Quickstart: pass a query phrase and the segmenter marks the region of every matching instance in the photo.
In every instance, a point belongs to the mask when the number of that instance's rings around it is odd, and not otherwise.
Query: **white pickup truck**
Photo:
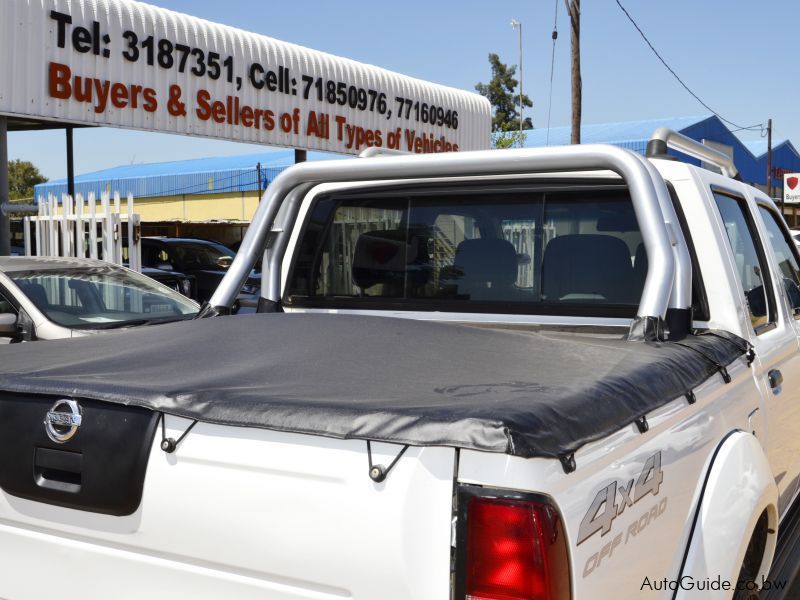
[[[263,258],[262,314],[197,320],[112,336],[0,348],[0,597],[7,599],[407,599],[501,600],[629,598],[750,598],[756,586],[779,598],[797,572],[795,503],[800,472],[800,258],[785,223],[768,196],[736,180],[728,158],[669,131],[657,131],[645,157],[607,145],[417,156],[380,156],[291,167],[271,183],[232,266],[203,315],[225,314],[257,258]],[[721,174],[666,157],[668,145],[720,169]]]

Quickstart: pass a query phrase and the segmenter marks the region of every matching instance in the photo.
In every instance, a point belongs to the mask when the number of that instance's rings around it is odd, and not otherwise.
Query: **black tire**
[[[737,581],[736,589],[733,596],[733,600],[758,600],[760,596],[756,579],[760,569],[766,547],[768,532],[768,516],[765,510],[757,522],[752,536],[748,545],[740,572]]]

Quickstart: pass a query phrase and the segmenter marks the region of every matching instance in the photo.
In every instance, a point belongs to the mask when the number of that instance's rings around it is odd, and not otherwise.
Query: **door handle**
[[[82,453],[70,451],[66,451],[37,447],[34,456],[34,478],[38,486],[70,493],[77,493],[81,491],[82,475]]]
[[[779,369],[775,369],[768,372],[768,377],[769,383],[771,388],[774,389],[780,386],[783,382],[783,378],[782,374]]]

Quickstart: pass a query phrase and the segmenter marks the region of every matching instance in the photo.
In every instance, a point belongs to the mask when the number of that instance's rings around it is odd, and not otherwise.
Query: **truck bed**
[[[130,405],[208,423],[252,427],[346,439],[359,439],[422,446],[446,446],[503,453],[525,457],[566,457],[586,443],[601,438],[641,418],[648,412],[686,394],[748,351],[745,341],[723,332],[700,332],[676,342],[646,343],[571,334],[522,332],[378,317],[302,314],[262,314],[167,325],[89,341],[70,341],[72,352],[64,353],[63,343],[16,347],[0,360],[0,401],[15,394],[63,396]],[[162,368],[165,355],[170,359],[170,369]]]

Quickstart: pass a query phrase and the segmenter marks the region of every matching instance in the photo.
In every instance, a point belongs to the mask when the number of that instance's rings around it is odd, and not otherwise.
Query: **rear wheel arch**
[[[758,440],[751,434],[734,430],[722,440],[714,452],[695,511],[694,518],[678,579],[689,577],[695,581],[719,577],[734,584],[741,573],[747,551],[751,549],[750,565],[757,559],[752,556],[759,544],[757,536],[765,534],[756,580],[767,575],[776,548],[778,516],[778,492],[769,464]],[[692,592],[678,588],[673,597],[681,598]]]

